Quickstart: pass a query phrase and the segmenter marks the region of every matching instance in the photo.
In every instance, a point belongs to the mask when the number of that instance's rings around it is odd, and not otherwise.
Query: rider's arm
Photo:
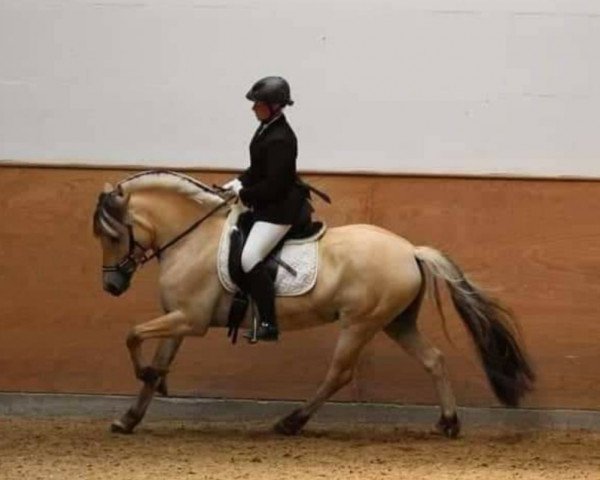
[[[242,188],[240,192],[240,197],[244,203],[249,204],[256,202],[277,200],[284,197],[289,188],[294,185],[296,177],[296,154],[294,145],[289,142],[282,140],[274,142],[268,146],[266,154],[266,178],[259,182],[251,186]]]

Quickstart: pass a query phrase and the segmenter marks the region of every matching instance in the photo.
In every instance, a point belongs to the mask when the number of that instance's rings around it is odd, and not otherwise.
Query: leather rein
[[[112,272],[116,271],[126,274],[130,274],[138,268],[136,267],[142,266],[151,260],[155,258],[159,259],[163,252],[178,242],[197,228],[206,220],[224,207],[229,205],[231,201],[238,197],[234,196],[225,200],[193,223],[186,229],[162,246],[154,250],[151,254],[147,255],[147,250],[140,243],[136,241],[133,235],[133,229],[131,225],[127,225],[129,240],[129,253],[121,259],[116,265],[106,266],[101,267],[103,272]],[[136,247],[142,250],[142,257],[136,258],[134,255]]]

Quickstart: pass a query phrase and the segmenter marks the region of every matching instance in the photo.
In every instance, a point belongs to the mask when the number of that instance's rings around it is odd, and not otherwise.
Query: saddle
[[[326,233],[326,225],[322,222],[309,221],[292,227],[288,233],[264,261],[274,283],[276,296],[298,296],[306,293],[312,289],[316,282],[318,263],[318,240]],[[228,336],[235,345],[239,328],[247,312],[250,301],[249,295],[244,291],[244,273],[241,266],[241,256],[244,245],[254,222],[253,213],[248,210],[243,211],[239,206],[234,206],[228,218],[221,237],[218,258],[218,274],[223,287],[234,295],[228,318]]]

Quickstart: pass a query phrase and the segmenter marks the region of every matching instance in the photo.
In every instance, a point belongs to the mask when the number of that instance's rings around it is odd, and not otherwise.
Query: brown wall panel
[[[448,252],[475,280],[491,290],[518,314],[540,378],[537,391],[527,401],[527,406],[600,408],[600,323],[598,319],[600,292],[600,181],[573,181],[312,175],[308,178],[334,196],[333,207],[317,203],[318,214],[332,225],[361,222],[375,223],[405,236],[415,244],[428,244]],[[137,274],[133,288],[124,296],[116,299],[102,293],[100,281],[100,251],[91,234],[91,216],[97,195],[105,181],[118,181],[130,172],[116,170],[0,167],[0,391],[124,393],[136,392],[138,386],[132,376],[124,342],[128,327],[158,314],[154,265]],[[332,325],[308,331],[284,335],[278,345],[230,346],[221,330],[211,332],[206,339],[190,339],[185,343],[172,369],[171,390],[180,394],[256,398],[303,398],[311,394],[325,373],[338,327]],[[435,403],[431,381],[422,370],[383,335],[365,349],[355,382],[336,398],[345,400]],[[470,405],[495,404],[462,325],[447,302],[452,345],[443,337],[440,320],[428,304],[421,315],[422,328],[445,353],[459,402]],[[206,183],[221,182],[231,174],[194,173]]]

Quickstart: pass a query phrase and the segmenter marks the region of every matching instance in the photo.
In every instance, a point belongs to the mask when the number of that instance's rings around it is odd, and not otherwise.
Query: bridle
[[[229,205],[236,197],[235,196],[225,200],[192,224],[186,229],[162,246],[154,250],[149,254],[147,249],[134,239],[132,226],[127,224],[129,247],[128,253],[116,264],[107,266],[102,266],[103,273],[116,272],[128,278],[134,273],[137,268],[145,264],[155,258],[159,259],[163,252],[172,246],[200,226],[202,223],[224,207]],[[136,247],[142,251],[142,256],[135,255]]]
[[[146,263],[149,258],[146,254],[147,249],[142,246],[134,237],[133,233],[133,229],[131,225],[127,224],[129,251],[120,261],[113,265],[108,266],[102,265],[102,273],[117,272],[128,277],[132,275],[138,267]],[[137,258],[136,259],[135,252],[136,247],[142,251],[142,256]]]

